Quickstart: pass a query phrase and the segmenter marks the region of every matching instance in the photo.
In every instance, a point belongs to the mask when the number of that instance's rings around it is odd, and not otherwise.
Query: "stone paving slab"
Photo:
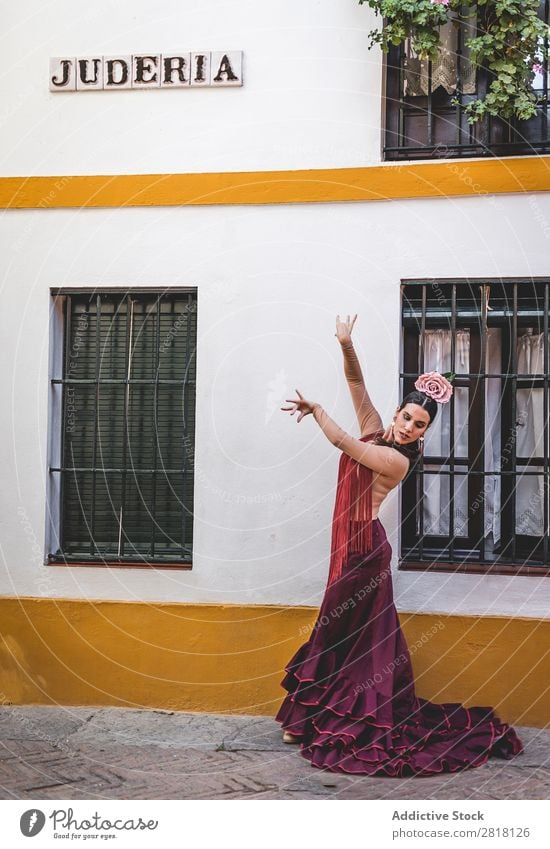
[[[526,748],[523,754],[509,761],[493,759],[481,767],[435,777],[398,779],[340,775],[313,768],[300,754],[297,746],[282,743],[279,723],[268,717],[107,708],[2,706],[0,710],[0,799],[13,799],[385,799],[550,799],[550,729],[515,727]]]

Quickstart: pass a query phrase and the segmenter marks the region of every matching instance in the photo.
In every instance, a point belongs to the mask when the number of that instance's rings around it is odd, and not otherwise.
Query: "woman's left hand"
[[[294,399],[285,399],[287,403],[289,403],[293,406],[287,407],[281,407],[281,411],[290,411],[292,416],[297,411],[299,411],[299,415],[297,421],[299,424],[303,417],[309,414],[312,414],[316,404],[305,399],[300,392],[296,388],[296,392],[298,396],[298,400]]]
[[[386,427],[386,428],[382,438],[386,441],[389,442],[393,442],[394,440],[394,434],[392,429],[392,425],[391,424]]]
[[[343,345],[351,343],[351,334],[357,317],[356,313],[351,320],[349,314],[346,321],[341,320],[339,315],[336,316],[336,331],[335,336],[337,336],[339,342]]]

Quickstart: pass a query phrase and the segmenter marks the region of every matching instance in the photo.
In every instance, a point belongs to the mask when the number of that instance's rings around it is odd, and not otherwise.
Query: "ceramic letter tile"
[[[132,56],[132,88],[155,88],[160,86],[161,82],[162,71],[161,56],[158,54],[149,54],[143,53]]]
[[[212,86],[238,86],[242,85],[242,51],[213,51],[211,54],[211,73],[210,80]]]
[[[105,56],[103,61],[104,89],[109,90],[130,89],[132,86],[132,57],[128,55],[120,55],[118,56]]]
[[[49,85],[50,91],[76,91],[76,79],[75,68],[76,59],[73,57],[52,57],[50,60],[50,66]]]
[[[191,53],[191,86],[210,86],[210,51],[196,51]]]
[[[188,87],[190,82],[190,53],[181,53],[175,52],[163,54],[161,65],[162,69],[161,86],[167,88]]]
[[[76,88],[78,91],[91,90],[101,90],[103,87],[103,72],[102,57],[77,57],[76,62]]]

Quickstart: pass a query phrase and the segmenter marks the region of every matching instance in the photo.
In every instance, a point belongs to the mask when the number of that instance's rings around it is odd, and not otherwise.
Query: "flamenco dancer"
[[[298,413],[297,422],[311,414],[327,438],[341,451],[333,523],[329,573],[326,591],[310,638],[289,661],[282,685],[288,692],[275,718],[284,728],[283,741],[300,744],[300,752],[313,766],[336,772],[396,777],[432,775],[482,765],[491,756],[510,759],[524,750],[513,728],[499,720],[490,707],[466,707],[458,703],[435,704],[416,696],[410,657],[394,605],[390,564],[392,551],[378,516],[379,507],[421,454],[424,435],[437,414],[438,405],[450,401],[452,384],[437,372],[423,374],[396,410],[391,425],[385,428],[369,397],[351,338],[356,317],[342,321],[336,316],[336,335],[343,351],[344,368],[362,435],[358,440],[342,430],[318,403],[310,402],[299,393],[281,410]]]

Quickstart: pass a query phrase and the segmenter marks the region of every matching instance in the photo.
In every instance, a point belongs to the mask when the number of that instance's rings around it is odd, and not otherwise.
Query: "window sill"
[[[398,571],[414,571],[450,573],[454,572],[488,575],[507,575],[534,576],[539,577],[550,576],[550,566],[545,565],[535,566],[504,564],[455,563],[432,561],[430,562],[399,560],[398,565]]]
[[[144,569],[157,571],[166,569],[187,570],[192,570],[192,562],[154,562],[132,561],[126,562],[106,560],[88,561],[49,560],[47,566],[72,567],[111,568],[123,569],[127,568],[136,569]]]
[[[537,155],[548,155],[550,148],[550,140],[527,144],[508,144],[502,143],[489,146],[479,145],[469,145],[457,146],[440,144],[436,146],[416,147],[386,147],[383,151],[383,162],[409,162],[413,163],[420,160],[437,161],[447,161],[471,159],[496,159],[514,157],[521,157]]]

